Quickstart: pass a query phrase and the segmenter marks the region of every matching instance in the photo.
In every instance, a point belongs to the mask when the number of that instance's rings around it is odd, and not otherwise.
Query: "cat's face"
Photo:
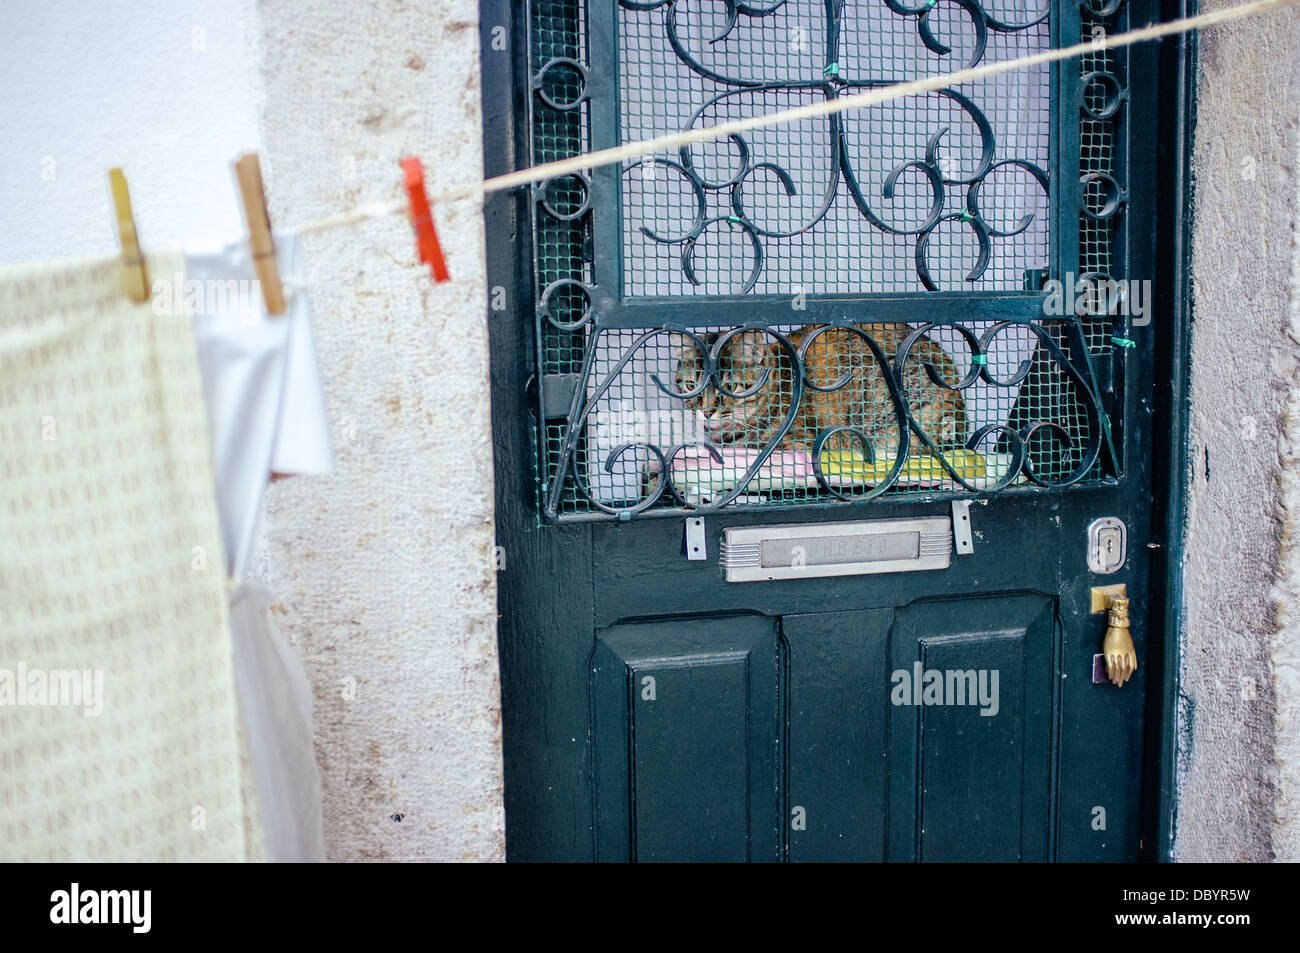
[[[697,396],[685,400],[685,406],[703,426],[712,443],[735,443],[756,439],[770,426],[778,388],[775,343],[759,331],[746,331],[732,338],[718,356],[716,364],[716,379],[722,390],[711,380]],[[697,346],[683,335],[677,341],[676,389],[680,394],[699,388],[705,372],[703,358]],[[727,395],[744,393],[759,383],[765,368],[769,373],[768,381],[754,395],[740,398]],[[710,353],[720,336],[716,333],[700,335]]]

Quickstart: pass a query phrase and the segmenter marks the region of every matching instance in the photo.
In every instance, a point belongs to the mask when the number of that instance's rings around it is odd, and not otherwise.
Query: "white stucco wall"
[[[223,241],[243,230],[242,214],[235,201],[229,162],[242,151],[259,148],[262,89],[256,7],[252,0],[6,0],[0,8],[0,194],[6,228],[0,229],[0,257],[7,261],[109,253],[118,241],[106,179],[107,168],[122,165],[130,183],[137,224],[144,242],[163,247],[192,240]]]
[[[279,591],[278,620],[303,656],[316,698],[318,756],[324,779],[327,854],[331,860],[497,860],[503,858],[499,708],[482,226],[476,205],[436,210],[453,282],[435,287],[415,260],[411,228],[400,218],[306,238],[318,348],[338,458],[334,476],[281,481],[268,492],[262,574]],[[105,174],[112,164],[126,168],[144,247],[227,240],[244,232],[228,163],[241,151],[260,150],[274,223],[281,227],[402,194],[398,157],[417,153],[427,165],[431,188],[481,176],[476,2],[464,0],[413,3],[268,0],[6,0],[0,15],[0,197],[0,261],[110,253],[117,244]]]
[[[1199,102],[1194,154],[1193,297],[1192,491],[1186,552],[1186,638],[1182,650],[1182,748],[1176,856],[1183,860],[1300,859],[1297,841],[1297,786],[1300,776],[1300,669],[1295,614],[1300,601],[1300,550],[1295,549],[1293,514],[1300,512],[1300,360],[1300,306],[1296,252],[1298,145],[1300,109],[1300,14],[1288,11],[1206,32],[1200,37]],[[1224,7],[1226,0],[1208,0],[1202,9]],[[1279,542],[1290,547],[1279,561]]]

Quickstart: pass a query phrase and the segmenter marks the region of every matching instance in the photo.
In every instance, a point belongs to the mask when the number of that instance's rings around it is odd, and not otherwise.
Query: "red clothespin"
[[[405,176],[405,186],[409,196],[411,221],[416,233],[419,261],[430,265],[434,280],[439,283],[449,281],[450,277],[442,254],[425,188],[422,164],[416,156],[400,159]]]

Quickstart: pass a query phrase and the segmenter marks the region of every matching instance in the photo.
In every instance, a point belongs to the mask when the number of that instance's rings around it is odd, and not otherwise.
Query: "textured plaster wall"
[[[1298,138],[1300,121],[1300,16],[1290,11],[1204,33],[1200,40],[1199,111],[1194,153],[1193,298],[1192,490],[1186,554],[1186,636],[1182,651],[1180,791],[1175,854],[1181,860],[1299,859],[1296,815],[1300,762],[1300,670],[1295,613],[1300,604],[1300,553],[1293,540],[1300,502],[1300,265],[1296,253]],[[1203,9],[1225,6],[1224,0],[1209,0]]]
[[[1271,644],[1274,689],[1277,702],[1275,759],[1279,770],[1278,799],[1274,831],[1274,849],[1279,860],[1300,861],[1300,525],[1300,397],[1300,374],[1294,364],[1300,348],[1300,213],[1294,218],[1288,247],[1290,274],[1287,290],[1286,344],[1290,352],[1286,370],[1290,383],[1279,455],[1280,469],[1282,548],[1277,586],[1274,595],[1278,609]],[[1293,194],[1300,193],[1296,172],[1300,169],[1300,114],[1300,81],[1293,66],[1288,92],[1289,154],[1284,157],[1291,171],[1289,182]],[[1288,62],[1295,64],[1300,56],[1300,19],[1293,18]]]
[[[417,266],[411,228],[401,217],[306,237],[319,356],[336,440],[337,474],[326,479],[285,480],[272,487],[267,506],[268,571],[282,599],[281,624],[299,646],[316,692],[317,753],[324,774],[327,853],[332,860],[501,860],[504,855],[494,561],[493,494],[482,217],[476,204],[435,209],[452,282],[433,286],[427,267]],[[266,106],[263,120],[273,221],[288,223],[319,218],[359,204],[401,197],[399,157],[417,153],[425,162],[430,189],[476,180],[482,175],[477,3],[472,0],[426,2],[331,0],[263,0]]]

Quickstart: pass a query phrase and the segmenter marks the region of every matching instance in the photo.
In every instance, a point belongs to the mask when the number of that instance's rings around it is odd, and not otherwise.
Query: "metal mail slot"
[[[728,582],[740,582],[916,571],[948,568],[953,544],[951,519],[946,517],[725,528],[720,549],[720,562]]]

